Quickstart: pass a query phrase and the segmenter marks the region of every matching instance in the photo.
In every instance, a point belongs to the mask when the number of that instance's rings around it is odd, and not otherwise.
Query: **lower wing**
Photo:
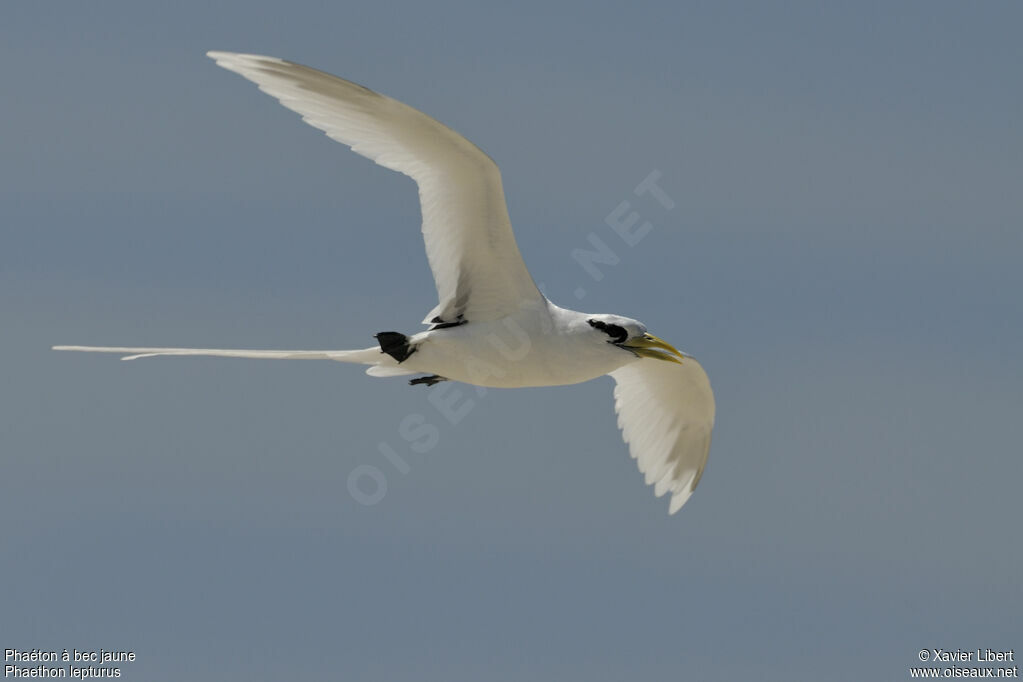
[[[715,412],[714,398],[707,375],[696,360],[687,357],[679,364],[643,359],[628,364],[610,374],[615,380],[615,407],[623,437],[647,484],[654,484],[656,497],[671,491],[669,513],[673,514],[685,503],[699,482],[708,457]]]

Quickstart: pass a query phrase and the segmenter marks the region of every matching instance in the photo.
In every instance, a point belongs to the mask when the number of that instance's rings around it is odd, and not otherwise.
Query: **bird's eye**
[[[628,337],[628,333],[626,329],[618,325],[613,324],[609,324],[599,320],[589,319],[588,322],[591,326],[604,332],[611,337],[610,342],[618,344],[623,343]]]

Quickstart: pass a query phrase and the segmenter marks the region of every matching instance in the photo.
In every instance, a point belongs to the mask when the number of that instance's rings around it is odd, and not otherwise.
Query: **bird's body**
[[[424,320],[431,328],[421,333],[379,332],[376,346],[359,350],[287,351],[168,348],[58,346],[54,349],[122,353],[125,359],[163,355],[240,357],[271,359],[325,359],[369,365],[367,373],[379,377],[425,374],[409,383],[430,385],[447,380],[489,387],[512,388],[574,384],[608,374],[616,380],[616,408],[625,441],[658,496],[672,492],[671,513],[683,505],[700,479],[707,458],[714,419],[714,398],[705,373],[697,362],[653,335],[638,321],[617,315],[588,314],[558,307],[537,290],[519,253],[507,214],[499,171],[491,159],[465,138],[412,108],[353,83],[303,66],[271,57],[211,52],[218,64],[245,77],[330,136],[384,166],[411,176],[419,187],[423,216],[423,234],[440,301]]]
[[[488,387],[513,388],[565,385],[580,383],[609,373],[628,363],[638,361],[638,357],[593,335],[593,328],[585,321],[593,316],[561,308],[546,300],[543,305],[526,308],[496,320],[474,322],[422,332],[409,338],[409,344],[416,350],[405,360],[395,366],[413,373],[427,373],[451,380]]]

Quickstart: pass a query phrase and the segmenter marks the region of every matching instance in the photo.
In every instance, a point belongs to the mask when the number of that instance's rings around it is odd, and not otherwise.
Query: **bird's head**
[[[590,316],[587,321],[594,333],[598,334],[608,343],[631,352],[637,356],[657,359],[681,364],[684,354],[668,343],[648,332],[645,325],[636,320],[616,315],[602,314]]]

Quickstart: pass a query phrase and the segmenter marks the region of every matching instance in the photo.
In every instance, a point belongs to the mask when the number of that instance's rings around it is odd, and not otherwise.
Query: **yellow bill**
[[[681,364],[684,355],[670,344],[652,334],[647,333],[640,337],[628,340],[620,345],[631,350],[639,356],[674,362]]]

